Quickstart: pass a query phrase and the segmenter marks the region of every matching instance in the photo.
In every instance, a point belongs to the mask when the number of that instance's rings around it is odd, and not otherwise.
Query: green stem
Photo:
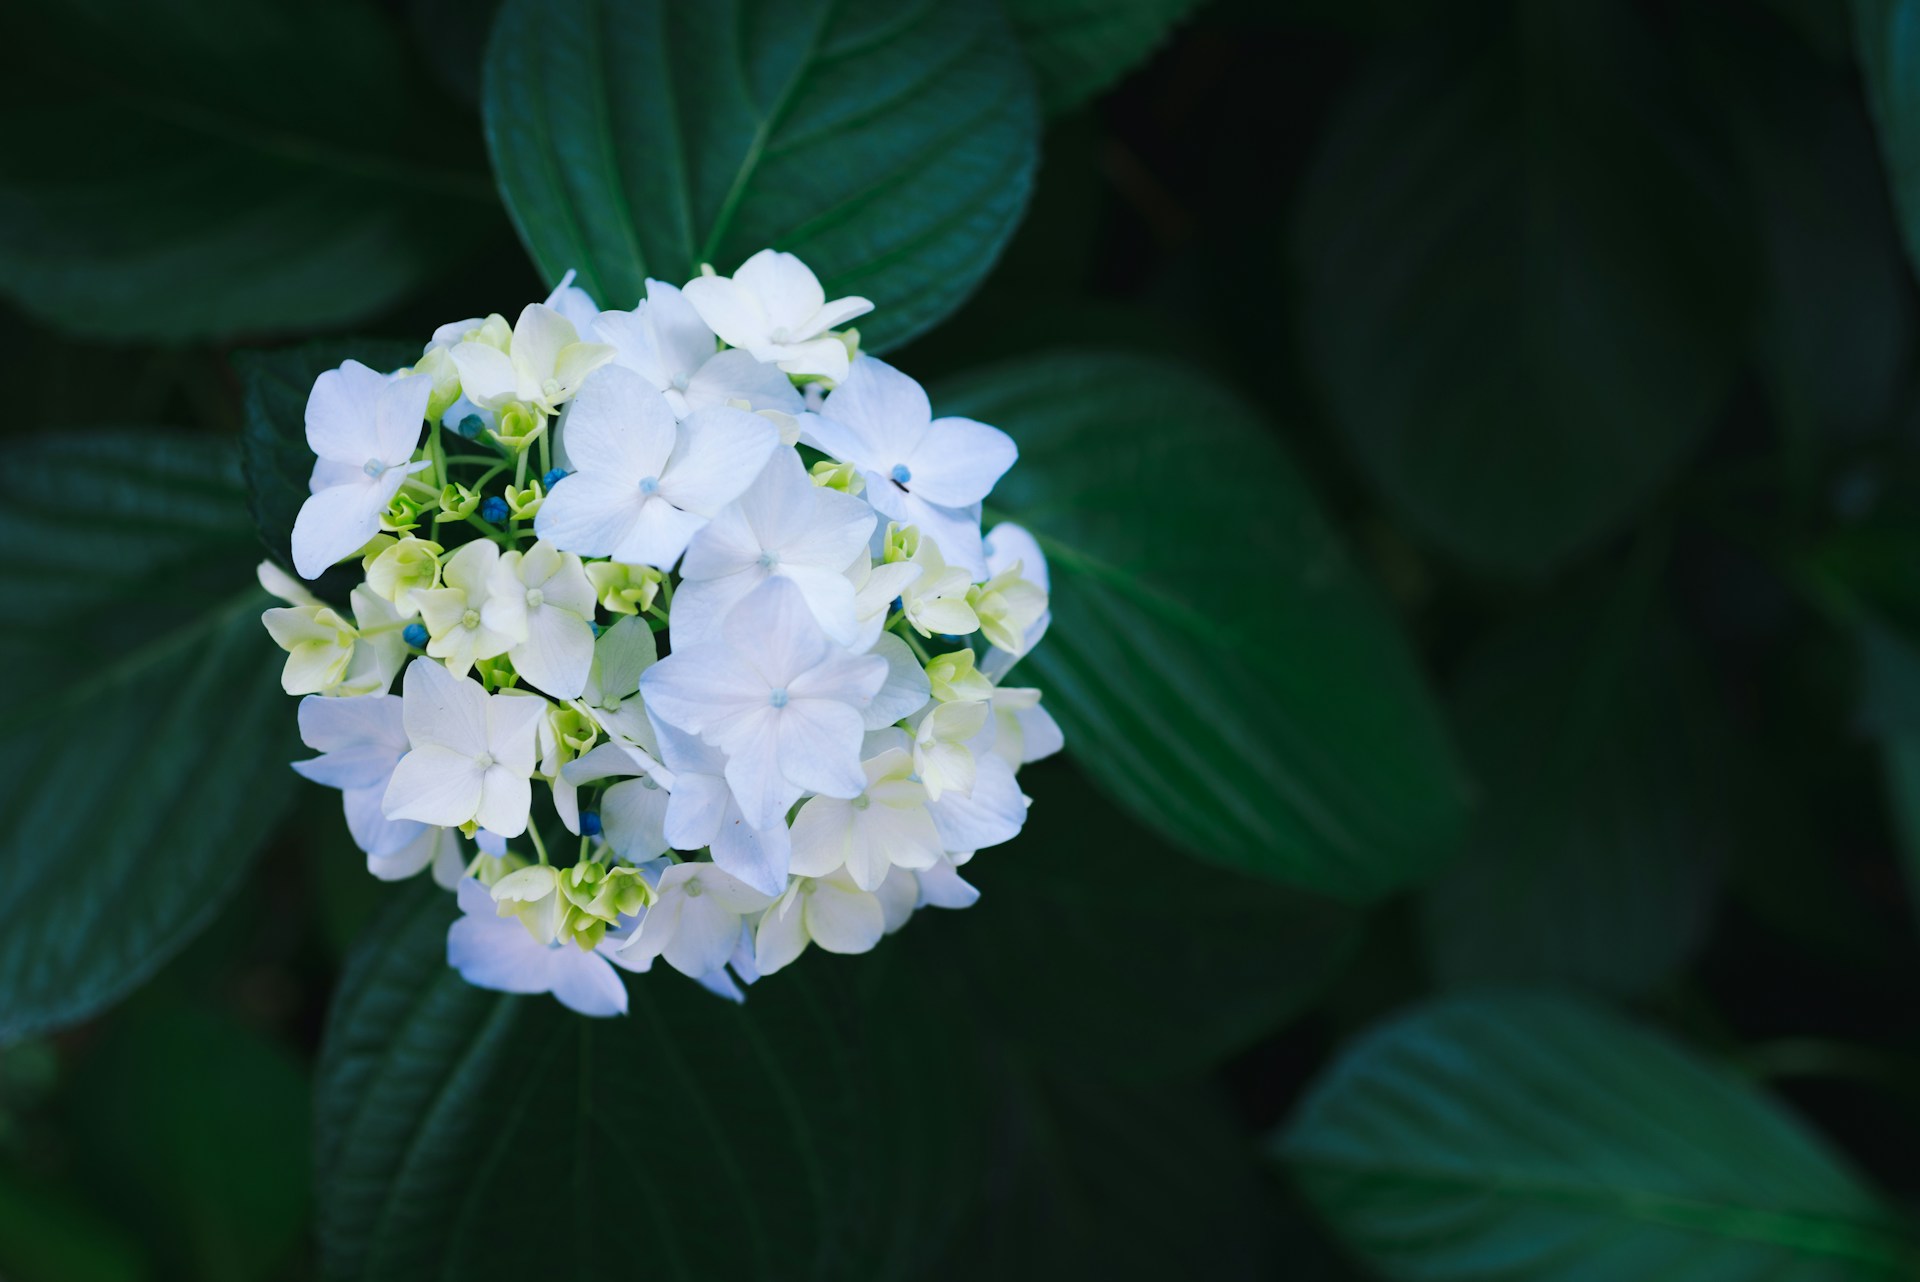
[[[923,665],[931,662],[931,656],[913,629],[909,627],[901,630],[897,633],[905,642]]]
[[[549,865],[549,859],[536,825],[529,824],[527,828],[527,834],[537,853],[539,864],[544,865]]]
[[[433,463],[433,472],[440,486],[444,486],[449,480],[440,424],[437,418],[428,428],[428,440],[429,456]]]

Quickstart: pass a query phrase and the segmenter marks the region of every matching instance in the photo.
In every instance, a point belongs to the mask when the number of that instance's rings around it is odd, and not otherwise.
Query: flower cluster
[[[378,878],[431,875],[458,896],[447,959],[472,984],[513,992],[547,992],[587,1015],[623,1013],[627,992],[614,967],[645,972],[657,958],[726,997],[808,949],[864,953],[922,906],[967,907],[978,895],[959,873],[975,852],[1016,836],[1027,808],[1015,771],[1062,746],[1037,690],[1002,683],[1048,626],[1046,565],[1033,538],[1012,524],[981,534],[982,503],[1017,455],[1001,430],[964,418],[935,418],[919,384],[860,349],[848,322],[871,309],[864,298],[827,299],[815,275],[792,254],[758,252],[730,278],[706,272],[680,288],[653,279],[632,311],[602,311],[570,280],[511,324],[498,314],[441,326],[413,367],[384,373],[350,361],[315,380],[304,423],[317,463],[291,539],[295,571],[312,581],[344,561],[362,572],[340,609],[269,563],[261,582],[288,604],[265,613],[312,757],[293,768],[343,793],[348,828]]]

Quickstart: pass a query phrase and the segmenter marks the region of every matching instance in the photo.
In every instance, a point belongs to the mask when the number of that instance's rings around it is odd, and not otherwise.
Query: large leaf
[[[893,345],[932,325],[958,305],[985,273],[1024,209],[1037,155],[1037,112],[1030,78],[996,5],[880,0],[674,4],[664,0],[509,0],[497,21],[486,67],[482,105],[499,184],[524,241],[550,280],[577,268],[579,281],[603,306],[632,307],[650,275],[679,284],[708,262],[723,273],[766,246],[799,254],[819,274],[830,296],[863,295],[877,306],[858,326],[870,347]]]
[[[262,541],[273,559],[292,572],[290,538],[295,518],[310,492],[309,481],[316,460],[305,438],[305,407],[317,376],[351,359],[383,371],[401,368],[418,358],[420,348],[388,340],[324,340],[295,347],[237,353],[233,364],[244,385],[246,418],[240,447],[249,506]],[[350,587],[355,576],[336,577],[333,582]],[[344,598],[344,590],[324,594]]]
[[[1044,105],[1049,114],[1063,113],[1099,93],[1148,56],[1164,40],[1171,26],[1193,8],[1196,0],[1007,0],[1005,7],[1021,43],[1034,68]]]
[[[977,905],[959,914],[928,912],[914,919],[912,945],[959,974],[983,1021],[1070,1071],[1089,1064],[1117,1077],[1139,1079],[1202,1071],[1299,1014],[1336,978],[1357,947],[1362,915],[1337,903],[1227,870],[1195,873],[1179,852],[1143,836],[1131,818],[1099,794],[1069,763],[1055,759],[1022,771],[1022,789],[1035,800],[1017,841],[983,852],[964,872],[983,892]]]
[[[1146,1089],[1115,1084],[1083,1069],[1066,1076],[1042,1073],[1014,1060],[1003,1068],[1008,1107],[996,1134],[999,1148],[989,1188],[972,1221],[943,1255],[930,1280],[1090,1278],[1154,1280],[1201,1276],[1218,1281],[1277,1277],[1278,1235],[1250,1146],[1210,1089],[1179,1084]],[[1323,1276],[1302,1271],[1293,1243],[1287,1243],[1288,1278],[1292,1282]]]
[[[137,985],[200,928],[234,885],[290,795],[293,715],[276,679],[282,658],[259,627],[258,612],[271,601],[253,585],[254,545],[230,445],[151,431],[67,433],[16,447],[0,465],[0,541],[21,550],[0,573],[9,600],[32,604],[8,623],[0,653],[16,684],[0,730],[0,1041],[84,1018]]]
[[[1910,261],[1920,266],[1920,81],[1911,73],[1916,58],[1920,58],[1920,0],[1852,0],[1855,52],[1865,83],[1869,105],[1878,127],[1880,149]]]
[[[1370,898],[1419,877],[1451,850],[1463,824],[1466,792],[1443,726],[1403,637],[1347,555],[1272,433],[1249,408],[1194,370],[1135,354],[1061,351],[992,367],[936,389],[936,412],[969,415],[1009,430],[1023,455],[990,501],[1034,530],[1052,564],[1054,626],[1021,671],[1043,688],[1079,762],[1113,799],[1200,858],[1347,898]]]
[[[1278,1155],[1338,1235],[1383,1277],[1407,1282],[1496,1276],[1514,1282],[1592,1279],[1842,1282],[1912,1276],[1920,1257],[1890,1228],[1883,1207],[1822,1141],[1744,1080],[1616,1017],[1559,997],[1511,995],[1440,1002],[1392,1022],[1363,1038],[1327,1072],[1278,1141]]]
[[[744,1008],[721,1001],[669,970],[629,979],[632,1014],[608,1022],[580,1018],[546,998],[513,997],[471,988],[444,964],[451,897],[426,885],[409,888],[362,941],[336,999],[321,1057],[316,1136],[321,1250],[326,1275],[358,1282],[438,1276],[598,1278],[610,1259],[645,1259],[650,1274],[678,1278],[887,1278],[913,1275],[941,1246],[978,1178],[979,1145],[987,1103],[962,1026],[945,1016],[895,963],[905,961],[893,944],[853,960],[814,955],[754,987]]]
[[[418,100],[423,77],[409,64],[398,25],[359,0],[317,5],[291,0],[88,0],[18,8],[8,33],[13,67],[0,94],[0,290],[63,326],[101,335],[177,338],[330,325],[366,316],[394,302],[498,223],[477,149],[446,128],[445,107]]]
[[[1485,643],[1466,664],[1454,704],[1454,719],[1483,797],[1462,856],[1429,890],[1423,904],[1428,953],[1444,983],[1560,981],[1624,993],[1640,992],[1666,978],[1688,959],[1704,933],[1715,876],[1732,843],[1726,770],[1730,736],[1687,640],[1651,599],[1648,574],[1635,571],[1614,592],[1555,602]]]
[[[1700,134],[1662,48],[1627,7],[1604,0],[1545,0],[1511,7],[1514,28],[1394,50],[1366,71],[1339,106],[1302,197],[1293,253],[1304,291],[1299,321],[1337,426],[1376,485],[1434,543],[1479,568],[1506,573],[1543,573],[1620,527],[1673,473],[1706,431],[1730,385],[1740,351],[1748,280],[1746,237],[1716,199],[1714,157],[1725,149]]]

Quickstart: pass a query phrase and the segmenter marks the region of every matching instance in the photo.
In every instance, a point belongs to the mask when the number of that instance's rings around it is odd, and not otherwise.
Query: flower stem
[[[540,865],[549,865],[549,859],[536,825],[530,823],[527,828],[527,834],[537,853]]]

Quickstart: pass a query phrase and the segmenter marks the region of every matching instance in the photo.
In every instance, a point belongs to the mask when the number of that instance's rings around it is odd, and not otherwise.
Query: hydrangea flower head
[[[627,1010],[626,972],[678,971],[730,1001],[809,951],[867,952],[923,907],[965,908],[979,896],[960,868],[1020,831],[1028,804],[1015,772],[1063,742],[1036,689],[1002,681],[1047,630],[1046,559],[1031,535],[1003,523],[982,539],[981,507],[1018,452],[1004,432],[966,418],[937,418],[918,383],[867,354],[842,326],[871,308],[864,298],[833,299],[798,258],[763,250],[730,276],[647,284],[647,295],[604,312],[569,279],[510,326],[501,314],[440,326],[413,368],[388,374],[351,362],[318,378],[307,411],[313,491],[295,528],[293,570],[308,581],[345,562],[365,576],[344,601],[324,600],[280,568],[263,564],[260,581],[286,604],[265,612],[312,756],[294,769],[341,794],[349,832],[378,878],[431,874],[456,897],[447,960],[470,983],[507,992],[549,995],[587,1016]]]

